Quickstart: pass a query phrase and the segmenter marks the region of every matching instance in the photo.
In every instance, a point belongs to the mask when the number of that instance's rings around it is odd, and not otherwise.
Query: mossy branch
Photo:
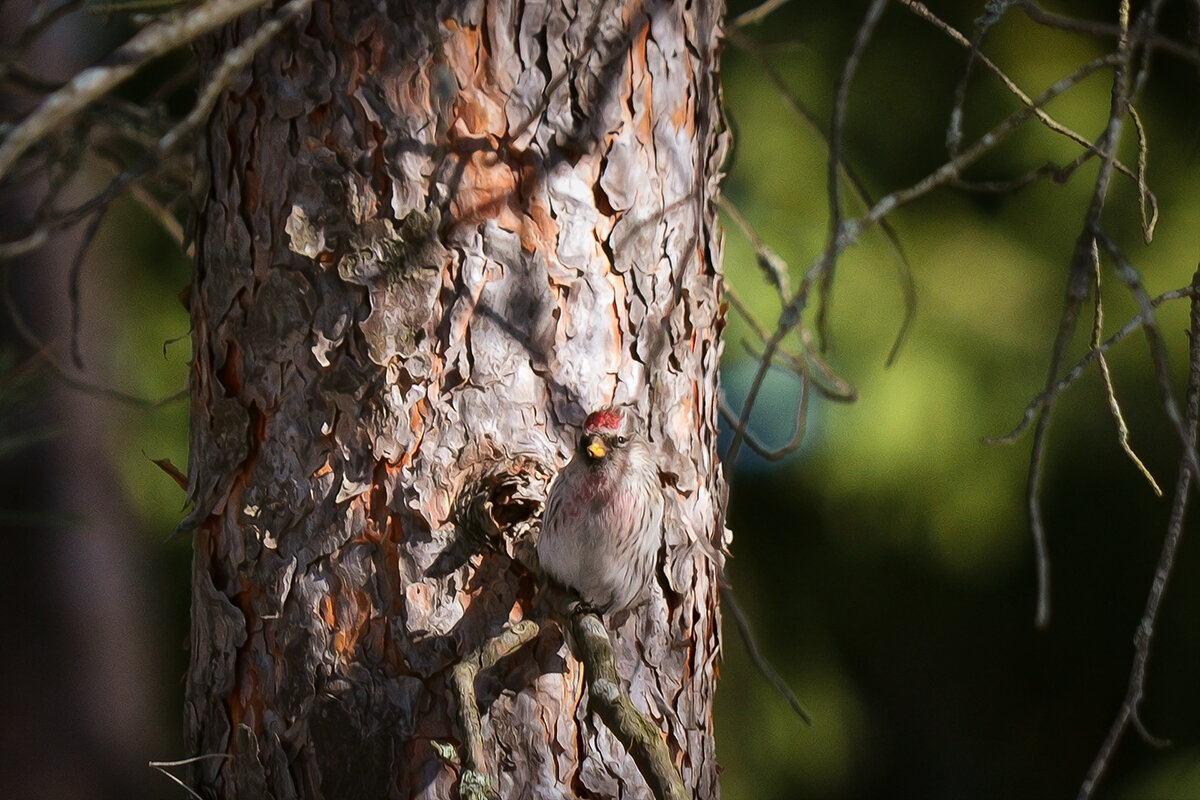
[[[621,686],[621,680],[616,668],[612,646],[607,632],[599,616],[577,600],[570,600],[565,605],[565,616],[570,626],[572,646],[576,656],[584,666],[584,676],[589,692],[591,708],[626,748],[657,800],[689,800],[682,777],[672,760],[661,731],[637,710]]]
[[[515,651],[536,637],[540,629],[539,625],[531,619],[523,619],[485,642],[472,653],[453,667],[450,676],[450,685],[457,704],[457,722],[463,746],[460,791],[464,798],[484,798],[496,800],[500,797],[498,790],[486,767],[481,721],[474,685],[478,673]]]

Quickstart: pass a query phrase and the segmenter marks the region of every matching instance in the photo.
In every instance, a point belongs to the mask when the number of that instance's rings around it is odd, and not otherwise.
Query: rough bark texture
[[[718,796],[710,712],[719,650],[716,553],[725,547],[723,484],[715,452],[720,263],[714,208],[722,149],[716,74],[720,4],[480,2],[321,3],[256,59],[252,72],[219,104],[209,127],[191,306],[195,329],[191,479],[195,558],[186,726],[192,752],[232,756],[199,762],[193,780],[203,795],[218,797],[458,797],[459,770],[438,743],[461,747],[449,685],[452,666],[505,626],[533,614],[539,595],[529,553],[547,480],[566,460],[586,411],[611,401],[636,405],[656,448],[669,499],[664,552],[651,602],[612,622],[618,667],[636,704],[662,732],[694,798]],[[503,797],[647,797],[646,784],[616,739],[588,710],[581,671],[557,626],[547,625],[535,641],[481,673],[476,681],[488,767]],[[206,68],[255,29],[258,21],[246,18],[201,49]]]

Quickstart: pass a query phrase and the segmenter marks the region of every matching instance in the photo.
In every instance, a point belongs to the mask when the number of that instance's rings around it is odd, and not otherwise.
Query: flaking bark
[[[667,487],[666,545],[652,599],[612,630],[616,666],[633,702],[660,730],[691,797],[718,796],[710,713],[718,652],[717,563],[726,544],[722,480],[715,452],[720,250],[714,219],[722,140],[716,79],[719,4],[612,3],[580,4],[478,2],[369,4],[320,2],[255,60],[251,74],[219,103],[208,127],[191,310],[195,329],[189,529],[194,530],[192,662],[188,672],[186,731],[193,754],[229,753],[197,764],[192,783],[211,797],[454,797],[461,769],[438,748],[458,741],[450,685],[453,666],[507,626],[532,615],[538,598],[529,545],[548,479],[566,460],[585,412],[608,402],[632,402],[645,420]],[[648,797],[646,783],[617,739],[588,712],[581,669],[560,637],[544,631],[535,641],[479,673],[475,681],[485,759],[502,797]],[[204,69],[253,32],[261,18],[245,18],[202,45]]]

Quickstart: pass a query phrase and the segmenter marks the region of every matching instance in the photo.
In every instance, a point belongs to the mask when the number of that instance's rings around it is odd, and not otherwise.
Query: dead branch
[[[10,132],[0,145],[0,180],[7,176],[22,154],[40,139],[61,127],[68,118],[95,102],[136,73],[150,61],[226,24],[249,10],[265,4],[267,0],[211,0],[200,5],[156,20],[138,32],[107,59],[107,63],[86,69],[48,97]]]
[[[1178,475],[1169,523],[1142,618],[1135,632],[1135,652],[1126,694],[1106,737],[1085,776],[1077,796],[1078,800],[1089,800],[1095,793],[1126,731],[1133,725],[1150,744],[1162,746],[1168,743],[1150,735],[1140,718],[1141,703],[1145,695],[1145,684],[1149,658],[1162,601],[1174,571],[1175,560],[1182,538],[1184,519],[1192,492],[1192,484],[1200,474],[1196,470],[1194,460],[1185,450],[1179,459]],[[1187,430],[1193,445],[1200,430],[1200,268],[1192,280],[1188,387],[1187,398]]]

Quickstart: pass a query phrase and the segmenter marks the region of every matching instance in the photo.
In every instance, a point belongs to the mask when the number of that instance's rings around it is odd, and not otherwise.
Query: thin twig
[[[728,471],[732,471],[736,462],[737,455],[744,440],[750,416],[776,351],[782,340],[794,323],[782,316],[777,330],[765,343],[764,351],[749,388],[741,412],[733,429],[733,438],[722,459]]]
[[[1194,480],[1198,477],[1192,460],[1185,450],[1179,460],[1178,477],[1169,523],[1142,618],[1135,632],[1135,651],[1126,694],[1106,737],[1088,770],[1077,795],[1078,800],[1090,800],[1107,770],[1119,744],[1131,724],[1152,744],[1160,746],[1168,743],[1150,737],[1140,719],[1141,704],[1145,694],[1145,682],[1151,648],[1163,598],[1174,571],[1175,560],[1181,543],[1185,518]],[[1187,406],[1187,430],[1194,450],[1197,434],[1200,429],[1200,268],[1193,277],[1190,327],[1189,368]]]
[[[1014,133],[1040,109],[1052,100],[1070,89],[1098,70],[1114,65],[1117,57],[1114,53],[1094,58],[1082,65],[1073,72],[1057,81],[1035,99],[1032,106],[1020,108],[984,134],[970,147],[945,162],[922,179],[904,189],[898,190],[883,197],[861,218],[846,221],[843,225],[836,252],[839,253],[855,241],[861,233],[898,208],[958,178],[965,169],[977,161]],[[813,269],[818,269],[829,256],[824,254]]]
[[[94,102],[125,81],[153,59],[195,40],[200,36],[224,25],[252,9],[265,4],[268,0],[210,0],[203,4],[156,20],[136,33],[101,64],[81,71],[61,89],[49,96],[10,132],[0,145],[0,179],[7,175],[22,154],[39,140],[57,128],[68,118]]]
[[[824,271],[828,262],[835,259],[865,231],[898,208],[958,178],[964,170],[1018,130],[1036,111],[1098,70],[1116,63],[1117,55],[1109,54],[1089,61],[1053,84],[1034,101],[1033,105],[1019,109],[983,135],[971,146],[945,162],[924,178],[905,188],[886,195],[873,205],[864,216],[843,222],[836,237],[806,273],[805,283],[797,294],[791,309],[785,309],[784,317],[798,315],[807,297],[807,284]]]
[[[777,358],[781,367],[791,372],[801,379],[810,381],[817,392],[827,399],[840,403],[855,402],[857,398],[857,390],[850,382],[838,375],[821,356],[811,333],[802,323],[797,323],[797,332],[803,347],[803,357],[798,356],[780,344],[776,348],[773,355]],[[759,341],[765,345],[771,337],[732,287],[725,287],[725,296],[731,306],[747,323]],[[754,353],[756,358],[763,357],[762,352],[754,350],[747,344],[747,349]]]
[[[1136,131],[1138,144],[1137,175],[1138,192],[1144,244],[1151,244],[1158,219],[1158,207],[1153,195],[1149,190],[1145,179],[1148,157],[1148,147],[1146,139],[1146,132],[1139,115],[1133,105],[1129,103],[1128,111]]]
[[[1048,404],[1038,413],[1026,482],[1026,500],[1035,552],[1035,567],[1037,594],[1035,613],[1035,627],[1042,629],[1048,627],[1050,620],[1050,596],[1051,564],[1041,508],[1040,492],[1043,461],[1052,405]],[[1068,341],[1074,329],[1077,311],[1074,315],[1064,313],[1051,362],[1051,380],[1056,375],[1061,356],[1059,344]]]
[[[963,179],[952,180],[948,185],[965,191],[999,194],[1010,194],[1031,184],[1044,177],[1049,177],[1056,183],[1061,184],[1066,183],[1079,168],[1090,161],[1096,154],[1092,149],[1081,153],[1066,165],[1047,163],[1015,178],[1001,181],[971,181]]]
[[[84,370],[81,342],[82,312],[82,304],[80,296],[82,264],[105,216],[106,207],[92,217],[85,229],[68,269],[68,283],[67,288],[69,311],[69,349],[72,361],[77,369]]]
[[[1126,454],[1149,483],[1156,496],[1161,497],[1162,491],[1152,474],[1130,445],[1128,427],[1116,396],[1114,384],[1108,364],[1102,351],[1096,356],[1110,410],[1118,429],[1118,442]],[[1097,350],[1101,342],[1103,327],[1103,308],[1099,251],[1093,246],[1092,255],[1094,271],[1094,319],[1090,349]]]
[[[1030,0],[1019,0],[1019,5],[1031,20],[1045,26],[1096,37],[1117,38],[1126,35],[1138,44],[1144,46],[1147,51],[1160,50],[1200,67],[1200,53],[1170,38],[1146,29],[1123,34],[1120,26],[1107,23],[1064,16],[1048,12]]]
[[[57,378],[70,388],[95,396],[110,400],[142,411],[151,412],[177,401],[186,398],[188,393],[186,388],[157,400],[152,400],[132,395],[113,388],[91,383],[72,375],[70,369],[54,355],[50,346],[42,341],[29,326],[12,296],[10,282],[11,264],[0,264],[0,295],[10,320],[17,334],[50,366]]]
[[[1092,156],[1100,154],[1100,148],[1085,137],[1057,121],[1043,109],[1035,105],[1033,100],[999,67],[984,54],[963,34],[935,14],[920,0],[900,0],[902,5],[943,32],[954,42],[968,49],[968,59],[976,59],[988,69],[1024,106],[1033,110],[1036,118],[1050,130],[1069,139],[1084,148],[1088,152],[1078,163],[1082,163]],[[1117,160],[1117,169],[1137,182],[1140,190],[1145,190],[1144,200],[1157,212],[1157,200],[1134,171]],[[961,127],[961,114],[956,93],[956,104],[950,128]],[[1046,174],[1055,174],[1057,178],[1063,176],[1063,169],[1052,172],[1043,168],[1031,173],[1037,177]],[[954,139],[951,156],[957,152],[958,141]]]
[[[736,205],[723,196],[719,199],[719,207],[729,215],[743,232],[755,249],[757,263],[776,290],[785,305],[791,301],[791,290],[787,264],[758,234]]]
[[[46,3],[40,6],[22,28],[20,36],[7,55],[14,65],[28,49],[40,36],[61,19],[85,5],[86,0],[70,0],[57,6]],[[4,74],[4,68],[0,66],[0,74]],[[39,17],[36,11],[45,11]]]
[[[1141,328],[1146,319],[1141,313],[1133,317],[1119,330],[1097,347],[1088,351],[1073,368],[1069,371],[1051,387],[1038,395],[1026,406],[1021,421],[1006,434],[983,438],[984,444],[1010,444],[1017,440],[1029,427],[1039,410],[1045,406],[1077,381],[1091,364],[1102,354],[1107,352],[1133,333]],[[1165,292],[1149,301],[1153,309],[1166,302],[1195,296],[1194,287],[1189,286]]]
[[[767,58],[764,46],[736,30],[732,30],[727,33],[731,42],[748,53],[788,107],[817,134],[828,150],[829,136],[817,116],[789,86]],[[886,218],[880,220],[880,226],[895,255],[894,261],[900,281],[905,311],[885,361],[885,366],[891,366],[897,357],[915,317],[916,305],[916,291],[910,263],[896,231]],[[865,183],[850,163],[843,160],[841,164],[842,174],[859,203],[865,208],[871,207],[875,202]]]
[[[167,767],[185,766],[206,759],[232,759],[232,755],[220,753],[210,753],[173,761],[148,761],[148,766],[164,775],[181,787],[190,795],[198,800],[205,800],[182,780],[167,770]]]
[[[751,382],[739,421],[739,428],[744,429],[775,353],[784,339],[800,323],[814,282],[820,281],[831,263],[865,231],[899,207],[925,195],[959,176],[962,170],[976,161],[1012,134],[1032,116],[1034,112],[1096,71],[1114,63],[1116,56],[1110,54],[1089,61],[1072,73],[1056,82],[1034,101],[1033,106],[1019,109],[999,123],[970,146],[916,183],[881,198],[861,217],[842,222],[826,248],[807,272],[791,303],[781,311],[775,331],[764,343],[764,358]],[[730,446],[723,457],[727,464],[735,463],[736,455],[742,444],[742,438],[735,429]]]
[[[811,715],[803,706],[782,677],[774,669],[758,647],[757,642],[748,619],[737,600],[731,587],[722,582],[720,588],[721,596],[733,618],[751,661],[764,677],[785,699],[797,715],[809,726],[812,722]]]
[[[37,250],[44,245],[49,238],[50,230],[44,227],[40,227],[28,235],[18,240],[0,243],[0,261],[10,260]]]
[[[750,385],[731,443],[724,457],[727,464],[734,465],[743,440],[743,435],[776,350],[792,329],[800,323],[802,310],[808,303],[810,292],[814,284],[827,288],[837,256],[847,244],[842,233],[839,182],[840,157],[849,87],[862,56],[888,0],[873,0],[858,31],[851,53],[847,58],[836,89],[833,115],[829,139],[828,174],[827,180],[830,214],[830,229],[829,242],[820,260],[806,272],[801,289],[782,310],[775,333],[765,341],[763,358]],[[824,320],[822,313],[818,310],[818,333]],[[829,302],[828,292],[823,292],[825,304]]]
[[[733,20],[730,27],[733,29],[740,28],[763,21],[768,15],[789,1],[787,0],[765,0],[761,4],[741,14]]]
[[[806,431],[807,414],[809,393],[809,380],[802,378],[800,398],[797,406],[793,434],[787,443],[777,448],[770,447],[757,438],[749,428],[740,428],[738,417],[724,399],[719,404],[719,412],[733,430],[743,437],[748,447],[761,457],[769,461],[779,461],[799,449],[802,444]]]
[[[1143,326],[1157,378],[1165,414],[1174,427],[1184,449],[1184,453],[1191,461],[1194,473],[1200,474],[1200,460],[1194,444],[1194,437],[1190,435],[1174,394],[1163,338],[1155,320],[1153,308],[1151,301],[1143,286],[1138,272],[1128,260],[1120,248],[1103,229],[1098,229],[1097,238],[1111,258],[1117,263],[1117,274],[1128,287],[1138,303],[1141,314],[1145,319]]]
[[[854,41],[835,86],[829,138],[827,176],[827,192],[829,211],[829,230],[825,258],[817,279],[823,301],[817,309],[816,329],[821,341],[827,342],[827,310],[831,304],[831,292],[836,263],[835,251],[841,236],[842,206],[839,179],[842,161],[841,153],[844,141],[846,115],[848,110],[850,86],[889,0],[872,0],[856,33]]]
[[[1095,235],[1111,183],[1124,108],[1130,53],[1128,38],[1122,37],[1111,60],[1114,74],[1108,126],[1098,145],[1102,160],[1083,230],[1077,240],[1071,263],[1058,333],[1052,350],[1046,384],[1047,390],[1057,382],[1060,367],[1077,325],[1082,305],[1094,283],[1090,257],[1095,251]],[[1041,508],[1041,477],[1053,400],[1039,411],[1034,437],[1026,486],[1026,502],[1035,549],[1035,567],[1037,579],[1035,626],[1042,630],[1049,625],[1051,608],[1050,561],[1044,520]],[[1123,27],[1128,28],[1128,0],[1121,0],[1121,16]]]
[[[103,191],[77,207],[63,213],[55,223],[58,228],[104,209],[130,185],[152,169],[162,164],[167,155],[194,133],[207,119],[220,96],[260,50],[288,24],[311,5],[314,0],[292,0],[274,16],[267,20],[247,39],[224,55],[219,65],[212,70],[211,76],[187,116],[158,138],[153,148],[136,163],[114,178]]]

